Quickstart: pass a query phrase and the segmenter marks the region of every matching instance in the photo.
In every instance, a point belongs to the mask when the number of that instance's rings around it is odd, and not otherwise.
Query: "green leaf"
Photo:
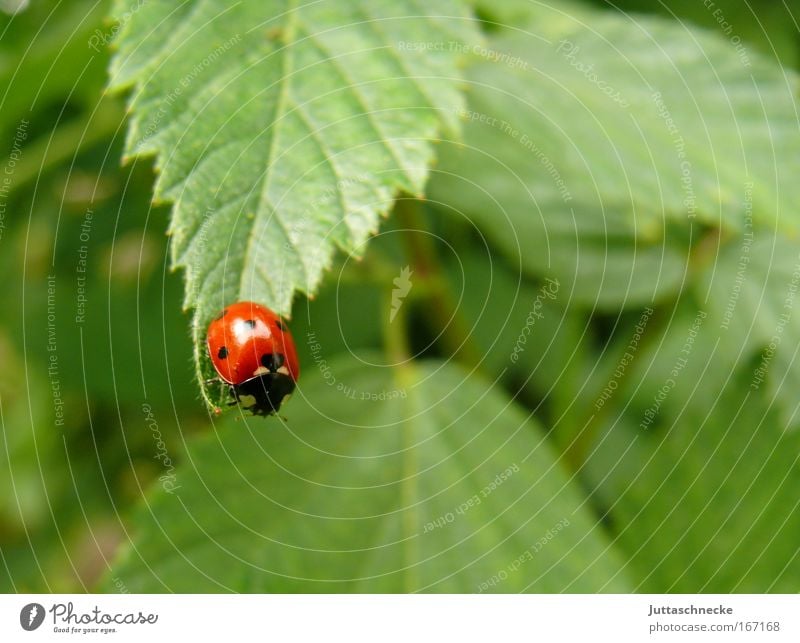
[[[502,376],[512,391],[523,395],[535,410],[540,411],[542,401],[547,400],[549,418],[560,418],[559,425],[565,421],[562,414],[575,405],[576,396],[580,395],[587,368],[594,365],[591,342],[593,337],[587,315],[573,307],[568,310],[564,306],[570,295],[558,281],[545,279],[539,282],[534,282],[512,272],[506,264],[493,258],[487,247],[461,244],[457,260],[446,264],[451,292],[464,292],[460,302],[461,313],[470,323],[469,335],[482,356],[481,369],[492,376]]]
[[[448,364],[433,362],[407,364],[390,370],[351,359],[327,362],[324,374],[307,377],[286,409],[288,423],[249,418],[220,428],[217,433],[190,444],[186,464],[176,470],[174,492],[157,490],[133,519],[138,528],[131,544],[110,572],[132,591],[377,591],[390,592],[423,591],[624,591],[627,586],[618,557],[535,423],[488,382]],[[375,355],[360,355],[369,362]]]
[[[798,248],[789,241],[764,232],[728,240],[721,248],[709,243],[709,258],[692,290],[670,311],[651,321],[602,409],[594,413],[582,430],[592,435],[583,472],[596,501],[609,512],[609,522],[631,560],[630,569],[637,579],[637,591],[682,592],[797,592],[800,561],[795,534],[800,527],[796,489],[800,479],[797,463],[800,438],[797,428],[797,348],[800,338],[796,298],[800,277]],[[610,380],[595,382],[598,391]]]
[[[795,3],[764,3],[756,5],[748,0],[716,0],[712,2],[686,2],[682,0],[664,0],[655,4],[649,0],[617,0],[613,7],[627,13],[640,12],[652,13],[683,22],[688,22],[719,33],[728,38],[741,54],[749,58],[754,49],[777,60],[787,66],[797,67],[798,54],[797,39],[797,24],[800,17],[800,7]]]
[[[459,1],[450,0],[432,5],[412,0],[296,3],[290,0],[266,2],[252,0],[227,6],[210,0],[191,0],[178,3],[138,3],[123,23],[112,67],[112,87],[133,87],[127,155],[156,155],[159,178],[155,187],[156,200],[175,202],[170,229],[174,264],[186,268],[187,288],[186,305],[195,307],[194,336],[199,380],[211,374],[202,341],[207,322],[230,302],[252,298],[288,315],[295,290],[313,294],[337,247],[358,254],[399,191],[421,194],[433,155],[431,141],[442,127],[456,132],[461,105],[457,65],[459,47],[428,49],[419,43],[475,41],[478,36]],[[116,15],[124,16],[130,1],[117,1]]]
[[[678,293],[685,279],[688,249],[707,226],[741,230],[748,208],[757,224],[796,231],[800,206],[800,187],[793,178],[800,170],[800,141],[795,100],[797,76],[751,52],[747,66],[727,39],[665,20],[638,18],[568,6],[562,10],[530,2],[524,12],[531,20],[520,29],[499,31],[488,43],[488,54],[477,60],[468,73],[470,86],[464,147],[444,147],[440,169],[430,187],[432,196],[469,215],[512,260],[536,275],[555,274],[569,287],[574,284],[574,301],[607,309],[646,304]],[[746,186],[752,183],[752,198],[746,203]]]

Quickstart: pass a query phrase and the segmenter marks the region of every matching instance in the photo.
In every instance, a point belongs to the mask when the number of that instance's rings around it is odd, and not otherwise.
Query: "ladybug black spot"
[[[219,359],[223,359],[227,358],[228,355],[228,351],[226,346],[222,346],[219,350],[217,355]]]
[[[256,327],[256,321],[252,319],[249,319],[244,321],[244,323],[250,327],[252,329]]]
[[[284,364],[285,360],[284,356],[281,354],[263,354],[261,357],[261,364],[270,371],[274,372]]]

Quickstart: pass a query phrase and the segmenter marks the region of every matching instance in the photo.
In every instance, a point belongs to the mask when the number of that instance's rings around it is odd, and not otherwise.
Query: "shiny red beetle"
[[[292,336],[281,317],[265,306],[252,302],[238,302],[227,307],[209,325],[207,336],[209,356],[221,380],[230,386],[230,390],[234,399],[231,404],[240,404],[256,415],[269,415],[275,413],[294,389],[300,372],[296,349]]]

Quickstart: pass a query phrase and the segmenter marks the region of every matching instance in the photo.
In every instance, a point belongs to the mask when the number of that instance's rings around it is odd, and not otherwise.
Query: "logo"
[[[408,265],[400,271],[400,275],[393,280],[393,284],[395,287],[392,291],[392,298],[390,316],[390,323],[393,322],[403,303],[403,301],[409,293],[412,287],[412,283],[410,277],[413,273]]]
[[[22,628],[27,631],[31,631],[35,630],[41,626],[44,620],[45,615],[45,611],[42,605],[37,603],[31,603],[24,606],[20,613],[20,623]]]

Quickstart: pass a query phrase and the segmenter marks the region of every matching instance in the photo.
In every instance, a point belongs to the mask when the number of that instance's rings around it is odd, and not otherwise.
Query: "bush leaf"
[[[133,591],[170,591],[185,592],[232,590],[253,592],[566,591],[624,591],[627,587],[620,562],[575,485],[560,466],[540,427],[494,386],[451,365],[428,361],[394,368],[368,367],[352,357],[326,364],[325,373],[309,377],[286,408],[288,424],[258,419],[235,422],[189,445],[187,464],[176,470],[173,494],[159,489],[135,517],[138,533],[111,573]]]
[[[116,13],[122,24],[112,67],[112,88],[134,87],[130,105],[131,116],[126,155],[155,155],[159,176],[155,189],[156,200],[174,202],[171,226],[173,264],[186,268],[186,306],[195,308],[194,334],[199,380],[210,374],[202,343],[206,323],[227,304],[237,300],[256,300],[288,315],[295,290],[313,294],[337,247],[358,253],[399,190],[421,194],[433,154],[431,144],[441,126],[455,132],[461,103],[456,66],[458,47],[430,50],[418,43],[473,40],[478,37],[461,3],[449,0],[432,5],[412,0],[301,3],[249,1],[227,5],[208,0],[141,3],[117,2]]]
[[[635,591],[661,591],[673,593],[796,592],[800,589],[800,559],[795,535],[800,527],[796,488],[800,481],[797,463],[800,434],[785,432],[766,391],[749,391],[752,375],[744,369],[712,392],[705,383],[692,396],[689,372],[680,379],[679,386],[660,409],[657,424],[644,431],[639,424],[652,396],[639,407],[636,400],[627,410],[621,409],[626,400],[620,399],[614,415],[599,434],[584,471],[588,483],[595,485],[594,498],[610,508],[609,515],[616,543],[631,560],[627,570],[636,583]],[[676,322],[683,335],[694,312]],[[692,364],[699,364],[703,354],[691,357]],[[674,353],[659,359],[675,361]]]
[[[469,214],[512,259],[532,274],[560,277],[577,302],[616,310],[622,304],[636,308],[676,293],[685,284],[689,249],[708,226],[741,231],[749,210],[756,225],[796,232],[799,226],[800,189],[794,178],[800,170],[796,75],[753,52],[746,58],[725,38],[667,20],[642,18],[569,6],[567,11],[537,3],[519,3],[498,7],[483,2],[485,12],[508,10],[516,28],[494,33],[486,46],[507,64],[501,74],[494,59],[478,59],[468,72],[470,86],[464,147],[445,146],[440,169],[431,185],[431,196]]]

